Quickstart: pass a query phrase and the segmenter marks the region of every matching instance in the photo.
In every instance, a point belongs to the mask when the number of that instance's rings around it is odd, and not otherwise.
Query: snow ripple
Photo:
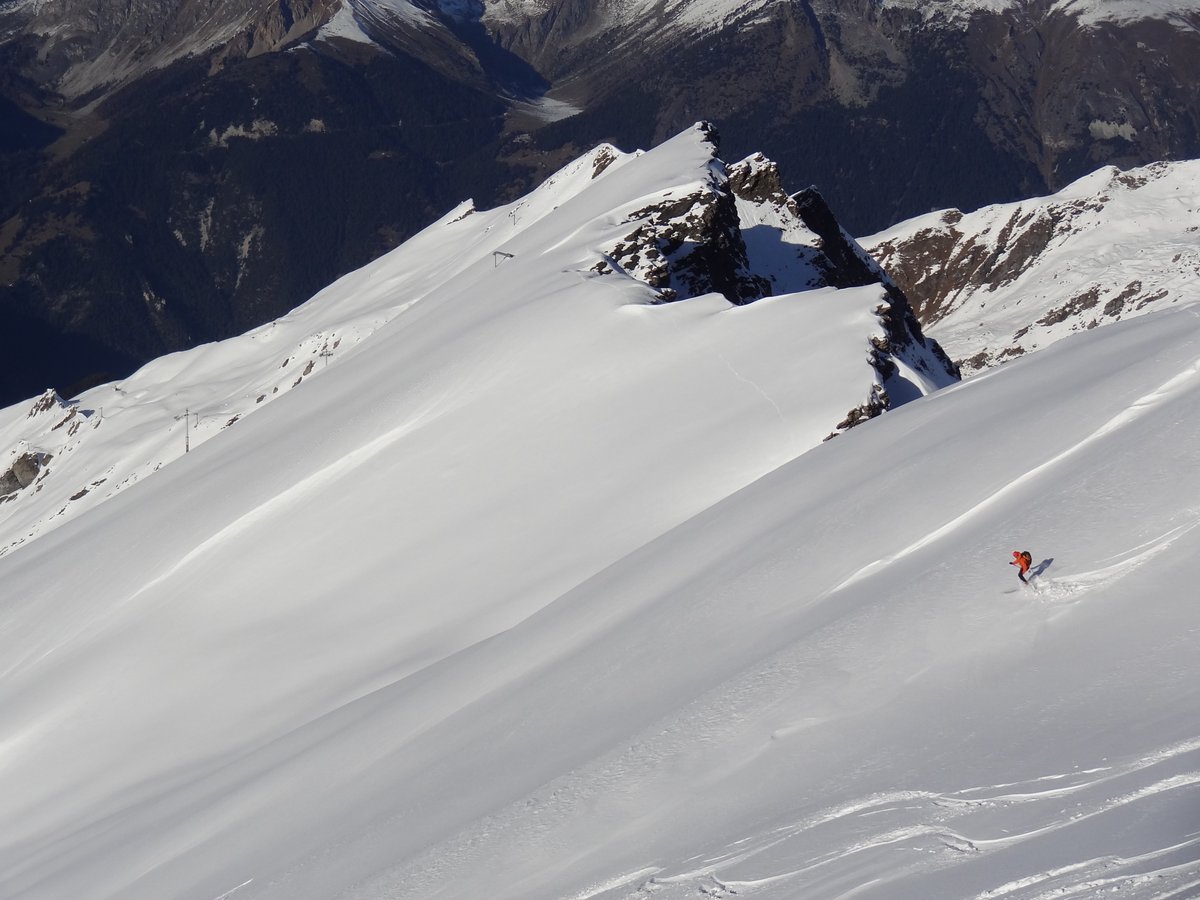
[[[974,900],[1047,900],[1051,897],[1091,897],[1104,890],[1119,890],[1124,897],[1184,897],[1195,886],[1200,856],[1200,833],[1185,834],[1166,846],[1122,847],[1126,826],[1144,816],[1184,817],[1200,798],[1200,737],[1168,745],[1125,763],[1031,777],[1027,781],[942,791],[899,791],[875,794],[812,814],[792,825],[740,839],[723,854],[708,854],[703,866],[661,871],[622,898],[706,896],[741,895],[784,885],[791,895],[884,898],[927,896],[936,884],[944,889],[938,896],[970,897]],[[1055,858],[1071,860],[1047,869],[1014,872],[1039,856],[1020,852],[1021,845],[1034,840],[1056,847]],[[1112,852],[1075,859],[1079,847],[1095,847],[1095,835],[1105,835]],[[847,843],[838,840],[856,832],[859,838]]]

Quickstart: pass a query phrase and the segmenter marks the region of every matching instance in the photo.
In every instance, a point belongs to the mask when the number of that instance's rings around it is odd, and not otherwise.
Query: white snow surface
[[[1200,3],[1195,0],[1052,0],[1045,4],[1031,4],[1018,0],[881,0],[880,7],[916,9],[922,13],[926,20],[940,20],[965,26],[974,14],[980,12],[992,14],[1014,11],[1024,16],[1035,15],[1046,17],[1065,15],[1074,16],[1083,26],[1094,26],[1102,22],[1127,23],[1148,19],[1160,19],[1188,28],[1195,28],[1196,24],[1191,17],[1200,10]]]
[[[950,299],[950,311],[926,329],[954,359],[969,359],[982,351],[1000,359],[1043,348],[1070,334],[1153,312],[1165,307],[1200,303],[1200,160],[1156,163],[1124,172],[1108,166],[1076,181],[1053,196],[985,207],[955,220],[942,211],[911,219],[860,241],[868,251],[927,232],[956,231],[987,251],[972,258],[1002,264],[1009,253],[1023,253],[1018,240],[1022,232],[1043,230],[1053,235],[1046,248],[1009,281],[970,285]]]
[[[877,0],[874,6],[917,10],[927,21],[966,26],[975,13],[998,14],[1008,12],[1046,17],[1065,15],[1076,17],[1083,26],[1093,26],[1102,22],[1126,23],[1147,19],[1162,19],[1187,28],[1195,28],[1194,14],[1200,10],[1199,0],[1052,0],[1045,4],[1030,4],[1021,0]],[[670,27],[702,32],[755,21],[780,0],[603,0],[600,4],[608,21],[615,25],[645,24],[650,32],[658,31],[666,22]],[[484,21],[517,22],[542,17],[551,7],[549,0],[484,0]]]
[[[642,37],[653,38],[667,32],[681,29],[692,32],[704,32],[751,20],[779,0],[603,0],[599,5],[602,19],[611,26],[634,27]],[[484,21],[511,23],[540,18],[553,6],[546,0],[485,0]]]
[[[545,96],[533,100],[512,102],[511,106],[515,111],[526,114],[540,121],[549,123],[563,120],[582,112],[582,108],[567,101]]]
[[[622,154],[595,179],[590,155],[521,202],[489,213],[460,208],[387,257],[343,279],[273,327],[157,361],[126,381],[78,397],[80,429],[56,448],[43,481],[0,506],[4,539],[27,538],[0,561],[0,896],[18,898],[596,898],[902,898],[1191,897],[1200,889],[1200,611],[1193,592],[1200,570],[1200,317],[1176,307],[1091,332],[895,410],[824,444],[829,418],[863,397],[873,375],[863,361],[877,293],[817,290],[735,308],[713,295],[658,307],[638,282],[589,272],[599,248],[622,234],[621,212],[702,178],[710,159],[693,131],[647,154]],[[60,481],[87,481],[102,463],[142,477],[103,502],[89,492],[55,529],[35,513]],[[198,427],[192,452],[180,458],[182,405],[245,412],[234,427]],[[0,435],[62,435],[27,420],[27,404],[0,412]],[[1042,575],[1022,590],[1005,560],[1028,546]],[[316,363],[292,390],[296,367]]]
[[[354,7],[348,0],[343,0],[343,2],[329,19],[317,32],[315,36],[316,40],[337,38],[358,43],[374,44],[373,40],[363,29],[357,18]]]
[[[364,27],[404,24],[419,27],[440,27],[439,23],[427,12],[407,0],[344,0],[331,17],[317,32],[316,40],[338,38],[360,43],[373,44],[376,42]]]

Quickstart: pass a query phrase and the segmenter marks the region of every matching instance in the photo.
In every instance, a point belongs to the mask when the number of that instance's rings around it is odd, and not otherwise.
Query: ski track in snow
[[[1155,538],[1127,551],[1107,566],[1068,577],[1045,578],[1037,575],[1030,584],[1034,591],[1040,596],[1053,601],[1069,600],[1080,593],[1123,578],[1171,547],[1176,541],[1200,525],[1200,516],[1194,520],[1178,526]]]
[[[1163,808],[1192,809],[1200,799],[1200,737],[1170,745],[1126,763],[1037,776],[1026,781],[943,791],[898,791],[881,793],[819,811],[793,824],[739,839],[724,852],[707,855],[702,866],[655,874],[631,893],[607,895],[624,899],[747,895],[771,885],[788,885],[802,897],[809,891],[824,895],[845,877],[859,886],[839,897],[879,898],[933,896],[911,892],[904,880],[926,872],[963,865],[979,870],[978,880],[1005,869],[998,865],[990,870],[976,862],[1031,841],[1059,840],[1069,853],[1073,830],[1097,826],[1118,835],[1123,818],[1150,815]],[[1123,897],[1186,897],[1200,868],[1200,831],[1169,844],[1126,855],[1119,852],[1080,859],[1042,871],[1032,871],[978,891],[939,895],[969,897],[973,900],[1047,900],[1051,898],[1093,896],[1104,890],[1120,890]],[[899,846],[912,852],[909,865],[896,865],[903,857],[878,853]],[[849,844],[839,844],[838,838],[858,832],[860,837]],[[863,879],[862,871],[874,872],[878,877]],[[1019,832],[1011,828],[1017,821],[1026,823]]]
[[[227,900],[243,888],[253,883],[253,879],[248,879],[248,880],[224,893],[213,899],[215,900]]]
[[[1200,372],[1200,358],[1181,372],[1110,419],[1085,438],[1011,481],[953,519],[897,552],[863,567],[835,586],[830,593],[835,593],[884,569],[893,563],[935,542],[1021,489],[1044,472],[1071,457],[1117,430],[1135,422],[1148,412],[1167,403],[1187,389],[1190,383]],[[1110,576],[1105,574],[1091,581],[1104,580]],[[1108,573],[1111,569],[1105,569],[1089,575]],[[1088,584],[1087,580],[1075,579],[1080,584]],[[1160,546],[1151,553],[1159,552],[1166,547]]]

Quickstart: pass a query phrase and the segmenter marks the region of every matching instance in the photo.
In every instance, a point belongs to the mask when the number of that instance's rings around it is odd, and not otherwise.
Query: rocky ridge
[[[862,241],[910,298],[919,317],[969,374],[1042,347],[1071,334],[1135,317],[1165,306],[1200,303],[1200,161],[1155,164],[1126,171],[1106,167],[1054,195],[1018,203],[994,205],[971,213],[950,210],[924,215]]]
[[[821,194],[812,187],[790,196],[784,191],[777,166],[760,153],[727,167],[719,159],[719,137],[710,122],[696,125],[710,145],[713,159],[706,180],[685,194],[644,206],[625,219],[634,229],[605,253],[593,270],[600,274],[621,272],[654,287],[662,303],[716,292],[738,306],[766,297],[831,287],[839,289],[879,285],[880,302],[875,312],[881,328],[866,353],[879,378],[869,399],[849,412],[830,436],[867,420],[916,395],[905,371],[941,386],[959,378],[959,370],[937,343],[924,337],[921,325],[902,289],[841,226]],[[768,223],[783,247],[782,253],[758,254],[750,251],[745,232]]]

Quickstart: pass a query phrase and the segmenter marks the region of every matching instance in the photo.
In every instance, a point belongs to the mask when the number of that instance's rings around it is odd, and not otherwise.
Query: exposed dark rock
[[[1079,315],[1083,311],[1090,310],[1098,305],[1101,292],[1099,287],[1094,286],[1086,291],[1074,297],[1064,305],[1051,311],[1038,320],[1037,324],[1045,326],[1056,324]]]
[[[663,302],[716,292],[738,306],[770,294],[770,281],[750,271],[734,195],[727,179],[713,173],[708,184],[685,196],[671,198],[643,208],[630,215],[627,221],[635,225],[628,235],[610,250],[598,271],[615,266],[657,289]],[[696,126],[710,146],[715,161],[719,139],[716,130],[707,122]]]
[[[925,229],[900,242],[886,242],[872,249],[879,263],[913,300],[913,306],[926,326],[934,324],[955,308],[958,297],[966,291],[981,288],[992,290],[1015,281],[1047,250],[1055,238],[1070,230],[1074,220],[1092,205],[1084,201],[1074,201],[1034,209],[1016,208],[997,235],[967,236],[956,227],[963,215],[956,210],[945,218],[945,227]]]
[[[792,199],[803,223],[821,239],[820,248],[827,259],[826,276],[829,284],[840,288],[861,286],[874,283],[882,283],[885,276],[872,260],[842,228],[825,200],[815,188],[809,188],[794,195]]]
[[[853,409],[848,413],[845,419],[838,423],[835,430],[825,437],[823,441],[828,441],[851,428],[864,423],[888,410],[891,406],[891,400],[882,384],[876,384],[868,401]]]
[[[799,212],[794,201],[784,189],[778,166],[775,162],[768,159],[761,153],[756,153],[751,157],[728,168],[728,185],[735,195],[747,200],[787,207],[793,214],[798,216]]]
[[[859,244],[841,226],[822,196],[812,187],[792,197],[801,220],[820,238],[820,248],[826,259],[825,270],[828,283],[841,289],[879,283],[884,289],[884,302],[877,311],[885,336],[873,344],[872,359],[884,385],[897,373],[891,357],[898,354],[922,374],[939,378],[947,374],[957,380],[960,371],[936,342],[925,338],[920,324],[906,295]],[[864,410],[887,406],[886,393],[881,401],[868,403]]]
[[[51,458],[48,454],[26,452],[17,457],[7,471],[0,475],[0,497],[4,497],[31,485],[45,468]]]
[[[33,403],[26,417],[33,417],[45,412],[56,409],[67,409],[69,405],[53,388],[49,388]]]

